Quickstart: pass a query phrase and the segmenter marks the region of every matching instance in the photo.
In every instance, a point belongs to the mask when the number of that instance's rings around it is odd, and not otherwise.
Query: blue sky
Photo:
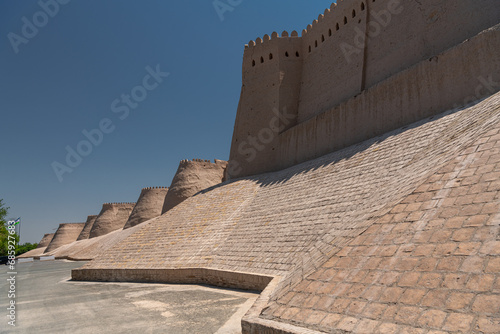
[[[53,5],[47,7],[53,16],[38,13],[43,9],[37,1],[3,1],[0,5],[0,137],[2,150],[0,168],[0,196],[10,208],[9,217],[22,217],[22,242],[38,242],[44,233],[54,232],[60,223],[84,222],[87,215],[98,214],[103,202],[135,202],[142,188],[150,186],[169,186],[181,159],[227,159],[241,86],[241,69],[244,44],[268,33],[296,30],[300,32],[330,5],[331,1],[308,1],[220,0],[231,6],[232,11],[225,11],[222,21],[211,0],[154,1],[106,0],[60,0],[58,12]],[[71,160],[75,168],[66,164],[67,147],[76,151],[80,142],[85,139],[84,130],[94,134],[95,145],[78,147],[87,155],[79,161]],[[59,169],[60,179],[54,171],[54,161],[73,170]],[[133,94],[142,101],[136,104],[122,99]],[[101,137],[91,130],[101,127],[108,132]],[[158,70],[165,74],[145,79],[149,72],[154,72]],[[36,21],[39,26],[36,31],[28,29]],[[41,0],[48,5],[56,0]]]

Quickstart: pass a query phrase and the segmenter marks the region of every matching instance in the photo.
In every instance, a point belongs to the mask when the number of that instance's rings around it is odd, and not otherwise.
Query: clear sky
[[[219,16],[212,0],[71,0],[59,0],[57,9],[55,0],[0,2],[0,125],[1,129],[0,196],[9,208],[9,218],[22,217],[21,242],[38,242],[45,233],[54,232],[60,223],[85,222],[87,215],[98,214],[103,202],[135,202],[144,186],[169,186],[181,159],[228,159],[230,144],[241,86],[241,69],[244,44],[268,33],[296,30],[300,32],[331,4],[331,0],[219,0],[229,9]],[[72,156],[67,164],[68,148],[86,155],[80,160]],[[79,144],[86,139],[84,130],[96,144]]]

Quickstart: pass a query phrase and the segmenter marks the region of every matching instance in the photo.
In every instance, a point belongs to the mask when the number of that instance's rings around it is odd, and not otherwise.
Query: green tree
[[[9,235],[12,235],[8,231],[8,222],[6,221],[6,217],[8,213],[9,208],[4,206],[3,199],[0,199],[0,256],[4,256],[8,255],[8,245]],[[20,255],[33,249],[37,248],[38,244],[26,243],[22,245],[19,245],[19,236],[16,232],[14,235],[16,243],[16,256]]]
[[[19,253],[19,245],[18,247],[19,240],[19,236],[16,232],[13,235],[9,233],[8,225],[8,221],[6,221],[6,217],[8,213],[8,209],[3,202],[3,199],[0,199],[0,256],[4,256],[8,255],[9,241],[9,235],[11,241],[10,245],[12,245],[12,237],[15,237],[16,255],[20,254]],[[33,246],[31,244],[23,248],[23,250]]]
[[[5,218],[7,214],[9,208],[8,207],[4,207],[3,200],[4,199],[0,199],[0,221],[2,224],[3,225],[6,223]]]
[[[6,215],[7,217],[8,209],[10,208],[4,206],[3,199],[0,199],[0,256],[4,256],[7,255],[8,245],[8,236],[9,234],[7,228],[7,222],[5,219]]]
[[[36,249],[38,245],[37,243],[32,244],[28,242],[18,246],[16,250],[16,256],[18,256],[27,252],[33,249]]]

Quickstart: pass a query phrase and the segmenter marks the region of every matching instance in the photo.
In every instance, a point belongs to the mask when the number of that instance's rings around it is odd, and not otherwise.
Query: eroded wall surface
[[[500,100],[498,94],[476,106],[458,111],[450,112],[414,124],[407,129],[400,129],[351,147],[281,171],[226,183],[186,200],[165,214],[149,221],[144,227],[112,247],[103,254],[73,273],[76,279],[137,280],[144,274],[145,279],[168,281],[168,277],[162,277],[162,270],[200,268],[231,272],[284,277],[275,295],[302,281],[304,275],[317,268],[343,247],[360,235],[374,223],[369,218],[386,207],[392,207],[411,193],[442,166],[452,160],[491,129],[498,129]],[[210,282],[217,285],[234,284],[234,280],[222,281]]]
[[[96,215],[91,215],[87,217],[87,220],[84,227],[77,240],[84,240],[89,238],[90,234],[90,232],[94,224],[94,223],[98,216]]]
[[[203,190],[216,185],[224,181],[227,164],[228,162],[216,159],[213,163],[211,161],[199,159],[193,160],[184,160],[180,162],[178,169],[172,181],[170,188],[166,194],[163,206],[162,213],[164,213],[170,210],[190,197]]]
[[[136,203],[106,203],[102,205],[102,209],[100,213],[96,219],[90,231],[89,238],[92,238],[105,235],[115,230],[122,229],[125,225]]]
[[[478,95],[478,87],[483,82],[499,82],[498,32],[475,36],[500,22],[500,13],[497,0],[389,1],[369,1],[347,0],[335,4],[304,30],[301,37],[284,32],[281,37],[276,33],[251,42],[245,48],[243,60],[243,85],[234,129],[228,170],[230,179],[282,169],[367,139],[434,114],[442,112],[455,105],[462,106],[471,101],[497,92],[500,87],[490,85]],[[326,130],[320,119],[332,125]],[[466,46],[461,46],[469,39],[475,39]],[[299,152],[306,147],[307,154]]]
[[[51,234],[45,234],[41,240],[38,244],[37,248],[42,248],[47,247],[50,243],[54,236],[54,233],[49,233]]]
[[[300,94],[299,123],[325,111],[421,61],[431,58],[500,22],[500,13],[497,0],[453,0],[437,1],[433,0],[415,1],[372,1],[346,0],[340,1],[316,21],[302,38],[304,49],[313,48],[304,61]]]
[[[161,215],[166,195],[168,191],[168,187],[150,187],[142,189],[138,200],[124,227],[126,229],[137,225],[148,220],[156,217]]]
[[[69,244],[77,240],[77,239],[84,227],[86,223],[71,223],[67,224],[60,224],[58,229],[54,235],[51,241],[45,250],[46,254],[47,253],[67,244]]]
[[[348,146],[427,117],[431,117],[439,111],[449,109],[475,100],[491,94],[500,89],[500,26],[496,26],[465,42],[434,57],[409,68],[377,84],[345,102],[321,114],[315,116],[282,133],[279,138],[279,167],[284,168]]]

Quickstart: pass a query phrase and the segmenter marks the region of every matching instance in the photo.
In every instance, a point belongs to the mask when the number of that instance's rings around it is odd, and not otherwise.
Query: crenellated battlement
[[[162,210],[166,195],[169,191],[169,187],[161,187],[147,187],[142,189],[138,199],[126,222],[122,228],[127,229],[142,223],[153,218],[160,216],[162,212]]]
[[[69,228],[73,228],[82,229],[85,224],[86,223],[71,222],[69,223],[60,223],[56,232],[60,230],[64,230]]]
[[[349,0],[341,1],[339,0],[337,4],[333,3],[330,8],[326,9],[324,13],[319,15],[317,20],[314,20],[302,33],[305,54],[311,54],[324,43],[333,38],[341,39],[345,37],[340,33],[344,29],[354,29],[354,27],[365,24],[368,19],[368,6],[374,6],[378,3],[372,0]],[[387,4],[387,1],[383,1],[379,0],[378,4],[382,3]]]
[[[132,202],[114,202],[110,203],[104,203],[104,205],[133,205],[136,203]]]
[[[248,44],[245,45],[245,49],[262,46],[271,41],[275,41],[280,38],[297,37],[299,37],[297,31],[292,31],[291,36],[286,30],[282,32],[281,37],[277,32],[273,32],[270,36],[266,34],[263,38],[258,37],[255,41],[251,40]]]
[[[148,187],[142,188],[143,192],[145,190],[153,190],[155,189],[168,190],[168,187],[165,187],[160,186],[156,187]]]
[[[245,46],[243,71],[259,68],[260,65],[277,64],[281,61],[286,60],[301,60],[302,54],[302,50],[301,39],[297,31],[292,31],[290,35],[287,31],[282,31],[281,37],[277,32],[273,32],[270,36],[266,34],[263,38],[258,37],[255,41],[251,41]]]
[[[180,160],[180,165],[197,164],[195,163],[209,164],[214,165],[227,164],[227,162],[222,160],[214,159],[214,162],[210,161],[212,160],[202,159],[196,159],[188,160],[190,159]]]
[[[299,36],[297,31],[292,31],[290,35],[286,30],[282,32],[281,37],[278,32],[274,32],[270,35],[272,36],[267,35],[267,34],[263,36],[263,38],[258,37],[255,41],[251,40],[248,44],[245,45],[245,50],[251,50],[254,48],[264,47],[269,46],[273,46],[272,42],[273,43],[277,43],[276,42],[286,38],[298,38]]]
[[[192,160],[182,160],[172,181],[170,188],[166,194],[161,213],[165,213],[173,208],[188,198],[203,190],[225,181],[225,173],[227,168],[228,162],[226,161],[215,159],[213,163],[209,160],[199,159],[194,159]]]
[[[102,207],[103,209],[107,209],[115,207],[121,207],[130,208],[132,207],[137,203],[133,202],[114,202],[112,203],[104,203]]]
[[[442,92],[439,104],[431,101],[432,92],[427,89],[430,76],[423,74],[423,67],[431,73],[441,70],[450,78],[457,71],[470,71],[463,82],[477,82],[479,76],[487,77],[496,73],[494,64],[487,70],[483,63],[474,65],[475,57],[469,59],[461,58],[444,66],[442,60],[431,70],[429,60],[438,59],[441,54],[500,22],[499,0],[443,0],[438,2],[431,0],[412,1],[394,0],[339,0],[328,8],[303,30],[301,36],[295,31],[290,34],[286,31],[280,35],[276,32],[251,41],[245,46],[243,58],[242,89],[234,129],[230,158],[232,166],[229,171],[232,178],[277,170],[361,141],[394,129],[394,125],[403,126],[424,116],[426,107],[433,110],[440,104],[439,111],[444,111],[475,95],[476,85],[468,86],[449,94],[450,88],[437,87]],[[420,64],[422,69],[398,82],[389,83],[389,79]],[[328,135],[336,138],[335,142],[326,142],[317,130],[329,121]],[[307,127],[308,122],[327,113],[333,115]],[[394,95],[395,90],[406,87],[407,91]],[[466,61],[456,70],[451,70],[454,65]],[[303,146],[302,153],[295,152]]]
[[[290,34],[286,31],[282,32],[281,37],[277,32],[273,32],[270,37],[268,34],[251,41],[245,45],[245,52],[249,51],[259,53],[251,59],[251,66],[254,67],[272,60],[276,57],[273,53],[280,40],[288,38],[297,38],[301,46],[300,50],[285,50],[285,57],[289,57],[294,55],[298,58],[309,53],[311,53],[329,38],[335,37],[340,30],[348,27],[355,23],[359,24],[362,20],[366,20],[366,14],[370,2],[375,3],[375,0],[339,0],[337,4],[333,2],[330,8],[325,9],[324,13],[319,15],[317,19],[307,26],[302,32],[301,37],[296,30]],[[283,57],[280,53],[277,57]],[[268,57],[265,56],[268,51]]]

